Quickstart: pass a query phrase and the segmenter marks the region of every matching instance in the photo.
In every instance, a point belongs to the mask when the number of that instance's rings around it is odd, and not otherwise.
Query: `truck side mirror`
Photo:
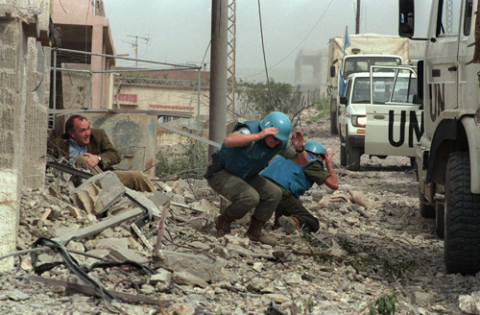
[[[330,68],[330,77],[333,78],[335,77],[335,72],[336,74],[335,67],[333,64]]]
[[[345,105],[347,105],[347,97],[345,96],[340,96],[340,104]]]
[[[414,0],[399,0],[399,37],[405,37],[412,38],[414,34]]]

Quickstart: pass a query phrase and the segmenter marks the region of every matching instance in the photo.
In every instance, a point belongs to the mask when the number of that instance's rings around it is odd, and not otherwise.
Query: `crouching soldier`
[[[270,219],[278,204],[282,194],[279,187],[265,178],[258,175],[275,155],[279,154],[301,165],[308,165],[308,156],[303,148],[303,134],[298,130],[292,138],[293,146],[287,145],[291,128],[291,121],[286,115],[280,112],[272,112],[261,121],[247,121],[236,125],[231,133],[227,136],[222,145],[212,156],[212,161],[209,165],[204,176],[212,189],[226,198],[231,203],[220,216],[216,218],[215,224],[219,236],[231,233],[230,225],[235,220],[243,218],[251,209],[255,208],[247,234],[249,239],[276,246],[277,242],[262,233],[262,226]]]
[[[322,144],[316,141],[309,141],[304,146],[305,150],[308,154],[309,160],[308,165],[302,166],[296,164],[280,156],[274,159],[270,165],[260,175],[267,178],[279,186],[282,192],[282,197],[275,211],[275,219],[273,229],[283,226],[287,234],[290,234],[302,227],[308,231],[316,232],[319,228],[319,222],[302,204],[299,198],[302,195],[316,183],[320,186],[323,182],[331,189],[338,190],[338,180],[331,163],[331,157]]]

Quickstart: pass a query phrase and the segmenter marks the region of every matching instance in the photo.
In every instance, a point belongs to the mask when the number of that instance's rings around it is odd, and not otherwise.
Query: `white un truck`
[[[350,46],[343,51],[344,43],[344,38],[340,36],[330,38],[328,48],[328,64],[330,68],[327,78],[327,92],[330,103],[331,125],[331,133],[335,135],[338,134],[338,119],[339,89],[342,79],[347,80],[352,73],[364,72],[368,73],[371,65],[387,65],[394,66],[409,63],[409,39],[396,36],[371,34],[349,35]]]
[[[399,0],[399,35],[416,40],[426,40],[426,49],[424,59],[418,63],[418,94],[423,101],[423,110],[424,132],[416,146],[416,167],[419,184],[420,210],[423,217],[436,217],[436,231],[439,237],[444,237],[444,258],[447,271],[451,273],[474,274],[480,271],[480,90],[480,39],[476,33],[480,27],[480,16],[473,12],[480,12],[479,0],[432,0],[430,10],[423,7],[427,4],[424,0]],[[421,32],[422,23],[427,25],[426,34]]]

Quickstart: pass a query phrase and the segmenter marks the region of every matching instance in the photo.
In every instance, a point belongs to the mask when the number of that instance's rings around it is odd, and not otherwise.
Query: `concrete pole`
[[[211,43],[210,97],[209,120],[209,139],[218,143],[223,143],[226,136],[226,117],[227,79],[227,52],[228,0],[212,0]],[[217,148],[213,146],[209,146],[209,157],[215,152]]]
[[[197,136],[200,136],[200,132],[199,134],[200,128],[200,115],[201,97],[201,65],[200,68],[198,70],[198,80],[197,78],[198,84],[198,97],[197,116]]]
[[[360,3],[361,5],[360,1],[362,0],[357,0],[357,4],[356,17],[356,30],[355,34],[360,34]]]

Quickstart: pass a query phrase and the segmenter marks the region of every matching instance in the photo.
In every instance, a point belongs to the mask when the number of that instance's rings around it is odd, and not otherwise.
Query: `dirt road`
[[[421,314],[460,314],[458,295],[468,295],[480,289],[476,277],[446,274],[443,258],[443,241],[437,238],[434,232],[436,219],[423,219],[419,213],[418,184],[414,170],[410,166],[410,159],[405,157],[389,157],[385,159],[371,158],[364,154],[361,159],[361,170],[354,176],[339,177],[339,193],[346,194],[350,191],[360,191],[365,197],[365,201],[376,210],[371,210],[373,215],[368,218],[362,218],[345,231],[343,248],[351,248],[350,254],[357,258],[346,259],[361,274],[374,272],[385,277],[390,287],[418,308]],[[301,128],[308,140],[317,140],[325,145],[337,167],[339,167],[340,143],[338,136],[332,136],[329,131],[330,121],[325,119],[316,124]],[[327,229],[331,225],[325,220]]]

